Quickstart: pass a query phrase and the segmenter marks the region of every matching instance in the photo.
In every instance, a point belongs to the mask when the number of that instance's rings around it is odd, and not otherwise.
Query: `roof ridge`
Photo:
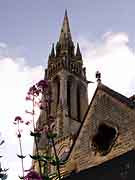
[[[135,108],[135,104],[131,99],[124,95],[116,91],[101,83],[99,85],[98,83],[97,89],[100,89],[106,92],[113,97],[117,99],[123,103],[127,105],[131,108]]]

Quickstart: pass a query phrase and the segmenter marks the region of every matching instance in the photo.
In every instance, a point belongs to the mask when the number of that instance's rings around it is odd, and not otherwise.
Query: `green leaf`
[[[53,174],[49,174],[50,179],[52,179],[58,176],[58,174],[56,173],[51,173]]]
[[[64,165],[67,161],[57,159],[53,159],[50,163],[51,164],[54,166],[59,165],[57,164],[61,165]]]
[[[57,161],[55,160],[53,160],[49,163],[52,164],[54,166],[58,165],[57,164]]]
[[[7,179],[7,174],[1,174],[0,172],[0,178],[3,180]]]
[[[45,163],[49,162],[44,158],[42,157],[41,156],[39,160],[44,162]]]
[[[24,179],[24,177],[23,176],[19,176],[20,179]]]
[[[30,135],[36,137],[40,137],[41,135],[41,133],[39,132],[32,132],[31,130]]]
[[[46,176],[42,176],[43,180],[51,180],[51,179],[47,174]]]
[[[57,134],[55,133],[48,133],[47,135],[48,139],[52,139],[57,137]]]
[[[0,143],[0,145],[4,144],[5,142],[3,139]]]
[[[54,157],[52,156],[44,155],[46,156],[41,156],[48,161],[50,161],[54,159]]]
[[[3,178],[4,174],[0,173],[0,178]]]
[[[24,159],[26,156],[21,155],[17,155],[19,158]]]
[[[5,172],[9,170],[9,167],[8,169],[4,169],[3,171]]]
[[[33,155],[28,155],[34,160],[40,160],[40,156],[35,155],[31,156]]]

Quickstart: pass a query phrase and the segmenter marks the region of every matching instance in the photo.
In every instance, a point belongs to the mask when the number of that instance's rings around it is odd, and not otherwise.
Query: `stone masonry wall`
[[[98,90],[96,95],[93,101],[82,128],[80,132],[79,136],[76,142],[69,158],[68,162],[65,166],[65,172],[68,173],[74,170],[78,171],[89,168],[90,167],[95,166],[109,160],[122,154],[129,151],[129,150],[134,149],[135,145],[135,110],[128,107],[127,105],[120,102],[114,98],[110,96],[103,91],[102,90]],[[99,125],[103,123],[109,125],[112,127],[117,128],[118,134],[117,138],[112,147],[110,151],[105,156],[101,156],[100,153],[94,151],[91,144],[92,144],[92,140],[93,136],[97,133]]]

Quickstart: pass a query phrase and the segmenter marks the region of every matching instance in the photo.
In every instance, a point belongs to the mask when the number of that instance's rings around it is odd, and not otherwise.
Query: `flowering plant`
[[[55,136],[56,138],[56,133],[54,133],[54,129],[55,125],[54,120],[56,119],[51,115],[50,110],[52,100],[51,97],[51,92],[49,86],[49,84],[47,80],[42,80],[37,83],[31,87],[29,89],[26,98],[26,100],[32,102],[32,107],[31,111],[26,110],[26,113],[30,114],[32,117],[32,121],[26,121],[26,122],[19,116],[17,116],[14,120],[14,124],[17,125],[17,136],[19,141],[20,151],[20,155],[16,155],[21,159],[22,168],[22,172],[23,176],[19,178],[21,179],[28,180],[36,180],[51,179],[48,174],[48,164],[55,166],[56,166],[57,170],[57,175],[59,179],[61,179],[60,172],[60,163],[56,150],[54,140]],[[32,123],[33,129],[30,133],[30,135],[34,137],[35,150],[34,155],[30,156],[33,160],[38,162],[39,169],[39,173],[37,173],[32,167],[32,169],[28,171],[27,175],[25,175],[24,164],[23,160],[27,156],[23,155],[21,136],[22,137],[20,125],[25,122],[25,125],[30,125],[28,124]],[[39,145],[38,141],[42,134],[43,133],[45,133],[49,143],[51,143],[51,144],[53,148],[54,154],[53,156],[48,154],[44,155],[41,155],[39,151]],[[35,120],[35,107],[37,106],[42,110],[46,111],[47,119],[47,124],[43,127],[42,128],[36,127]]]
[[[39,175],[36,171],[32,170],[31,171],[30,170],[24,178],[24,180],[43,180],[41,176],[39,176]]]
[[[6,173],[8,169],[3,169],[1,166],[1,162],[0,164],[0,179],[3,180],[7,179],[7,173]],[[4,144],[5,141],[3,139],[0,143],[0,146]],[[1,156],[0,156],[1,159],[3,157]]]

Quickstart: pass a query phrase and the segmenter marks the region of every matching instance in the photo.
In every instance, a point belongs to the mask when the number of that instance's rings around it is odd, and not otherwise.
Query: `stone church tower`
[[[56,122],[55,123],[57,133],[60,138],[64,136],[76,135],[88,106],[88,94],[87,90],[88,82],[86,78],[86,71],[83,67],[83,61],[79,46],[77,43],[76,53],[75,48],[72,38],[70,30],[68,17],[67,15],[67,11],[65,11],[65,14],[59,40],[54,48],[54,43],[52,46],[51,52],[49,56],[48,63],[48,67],[45,71],[45,76],[51,83],[51,92],[53,101],[51,107],[51,115],[55,116]],[[41,112],[41,115],[37,123],[41,126],[46,123],[45,114]]]
[[[83,66],[83,61],[80,49],[78,44],[75,52],[74,47],[74,43],[72,39],[67,12],[65,12],[63,23],[61,30],[60,37],[55,47],[52,44],[52,49],[48,61],[48,66],[45,72],[45,78],[49,80],[51,93],[53,102],[50,109],[51,113],[55,118],[55,124],[57,136],[55,143],[57,154],[61,160],[66,160],[66,163],[60,167],[60,172],[62,176],[67,177],[66,180],[79,179],[79,175],[83,179],[87,180],[91,179],[96,180],[117,180],[115,179],[124,180],[134,180],[134,178],[130,178],[135,171],[135,159],[134,161],[135,153],[135,96],[128,98],[104,85],[101,81],[100,72],[96,73],[97,82],[97,87],[89,106],[88,103],[88,92],[87,87],[89,82],[86,77],[86,70]],[[47,139],[45,134],[42,134],[39,140],[39,148],[42,154],[46,154],[46,147]],[[37,122],[37,127],[42,128],[47,124],[47,120],[45,111],[41,111],[40,116]],[[54,167],[50,167],[49,172],[55,172],[56,168]],[[53,154],[54,154],[52,147],[48,151]],[[36,164],[36,169],[38,172],[38,165]]]

